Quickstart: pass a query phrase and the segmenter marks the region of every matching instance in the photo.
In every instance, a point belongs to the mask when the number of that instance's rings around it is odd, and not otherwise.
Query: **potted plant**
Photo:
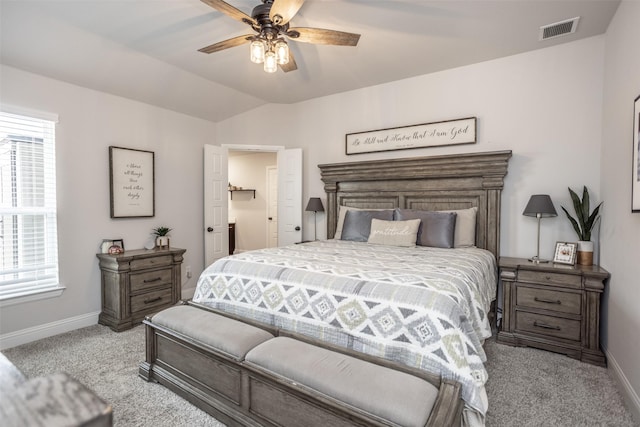
[[[590,200],[588,191],[586,185],[583,188],[582,200],[571,188],[568,188],[573,204],[577,219],[572,217],[563,205],[562,208],[577,234],[579,239],[577,256],[578,260],[578,264],[585,265],[593,265],[593,243],[591,240],[591,232],[600,218],[598,215],[602,202],[590,213]]]
[[[156,236],[156,245],[161,249],[169,249],[169,240],[168,233],[173,229],[163,226],[152,229],[153,234]]]

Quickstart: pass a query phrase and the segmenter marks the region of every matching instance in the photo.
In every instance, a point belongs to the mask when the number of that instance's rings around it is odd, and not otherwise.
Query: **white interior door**
[[[205,267],[209,265],[218,259],[228,255],[229,244],[228,219],[228,159],[227,148],[209,145],[204,146],[204,231],[205,253]]]
[[[278,169],[278,246],[283,246],[293,244],[302,240],[302,149],[288,149],[286,150],[279,150],[277,159]]]
[[[277,167],[267,167],[267,247],[278,247],[278,188]]]

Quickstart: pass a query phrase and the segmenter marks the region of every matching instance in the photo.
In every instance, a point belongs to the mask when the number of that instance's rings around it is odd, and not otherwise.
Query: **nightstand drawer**
[[[580,341],[581,337],[580,334],[581,322],[578,320],[574,320],[525,312],[521,311],[516,311],[516,330],[550,336],[571,340]]]
[[[172,290],[169,286],[168,288],[139,295],[131,298],[131,313],[134,314],[140,312],[148,313],[151,308],[169,304],[172,302]]]
[[[579,315],[581,314],[581,294],[534,288],[519,285],[516,289],[516,305],[519,307],[528,307],[554,311]]]
[[[567,274],[536,271],[521,270],[518,274],[518,281],[524,281],[543,284],[554,284],[572,287],[575,288],[581,288],[582,282],[582,277],[578,275]]]
[[[130,266],[131,270],[139,270],[156,267],[168,266],[172,264],[172,255],[166,255],[162,256],[158,256],[139,259],[135,259],[130,262]]]
[[[171,283],[172,275],[172,268],[163,269],[130,275],[130,279],[131,291],[132,293],[153,288]]]

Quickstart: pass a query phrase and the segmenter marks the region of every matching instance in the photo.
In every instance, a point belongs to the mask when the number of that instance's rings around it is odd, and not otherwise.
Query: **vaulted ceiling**
[[[618,6],[620,0],[451,0],[431,1],[409,0],[307,0],[291,21],[291,26],[325,28],[362,34],[357,47],[318,45],[293,41],[289,43],[298,66],[297,71],[266,74],[261,66],[250,62],[248,44],[204,55],[198,49],[216,42],[252,32],[250,27],[219,12],[199,0],[103,0],[81,1],[57,0],[0,1],[0,59],[3,64],[93,89],[137,100],[212,121],[220,121],[267,103],[293,103],[552,46],[604,33]],[[539,27],[580,16],[576,33],[543,41],[539,41]],[[260,0],[226,0],[233,6],[249,15]]]

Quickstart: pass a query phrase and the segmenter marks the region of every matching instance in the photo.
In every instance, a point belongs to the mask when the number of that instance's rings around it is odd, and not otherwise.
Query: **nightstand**
[[[500,274],[503,290],[503,317],[497,337],[497,342],[517,346],[528,346],[565,354],[570,357],[601,366],[606,366],[606,358],[600,347],[600,318],[601,296],[610,275],[607,271],[598,266],[565,265],[552,263],[536,264],[520,258],[501,257],[499,263]]]
[[[102,308],[98,322],[109,327],[117,332],[128,329],[141,322],[149,314],[154,313],[175,304],[180,299],[181,289],[181,265],[186,249],[170,248],[171,249],[133,250],[128,250],[121,254],[97,254],[101,273]]]

